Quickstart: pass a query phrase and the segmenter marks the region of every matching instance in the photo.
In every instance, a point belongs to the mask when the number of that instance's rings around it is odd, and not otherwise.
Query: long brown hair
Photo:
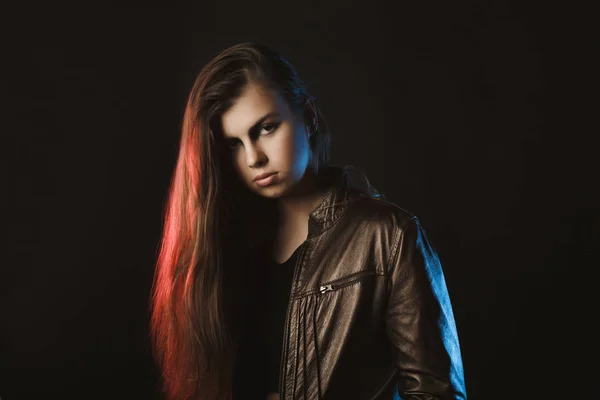
[[[183,118],[178,156],[170,186],[164,214],[164,226],[150,300],[151,317],[150,330],[154,355],[162,374],[162,390],[169,400],[198,400],[230,399],[232,395],[233,370],[238,339],[236,320],[241,291],[233,290],[233,282],[239,282],[237,259],[231,254],[244,254],[238,249],[229,249],[250,221],[241,219],[244,213],[235,214],[240,204],[259,204],[257,196],[242,188],[224,157],[225,146],[220,133],[220,118],[249,82],[255,82],[280,91],[292,109],[301,112],[310,128],[316,132],[310,139],[313,156],[317,157],[319,169],[328,166],[330,139],[323,117],[314,103],[316,114],[309,112],[306,103],[315,99],[308,94],[294,67],[279,54],[265,46],[251,43],[241,43],[221,51],[199,73],[189,95]]]

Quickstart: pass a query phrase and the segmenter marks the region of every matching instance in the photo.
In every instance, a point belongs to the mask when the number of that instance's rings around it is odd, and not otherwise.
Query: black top
[[[289,301],[295,264],[302,245],[297,248],[289,259],[282,264],[277,263],[269,258],[262,260],[264,268],[261,281],[257,283],[249,302],[244,325],[244,335],[241,342],[236,369],[234,398],[255,398],[264,400],[269,392],[279,393],[280,369],[285,320]]]

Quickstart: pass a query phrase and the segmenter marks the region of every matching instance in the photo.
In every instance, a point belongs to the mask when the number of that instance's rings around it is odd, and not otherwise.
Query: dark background
[[[515,1],[338,3],[326,5],[278,2],[199,3],[171,8],[104,8],[97,6],[43,9],[37,6],[4,14],[2,32],[2,133],[7,179],[3,189],[6,240],[0,278],[0,399],[5,400],[60,398],[87,399],[156,399],[158,375],[149,352],[147,302],[161,231],[162,209],[175,159],[184,104],[198,70],[222,48],[246,40],[269,44],[293,63],[318,101],[332,129],[333,163],[358,165],[390,200],[418,216],[437,249],[443,265],[460,336],[468,394],[471,399],[598,398],[595,311],[592,303],[598,244],[597,152],[594,143],[597,100],[585,99],[593,94],[590,61],[599,49],[582,7]]]

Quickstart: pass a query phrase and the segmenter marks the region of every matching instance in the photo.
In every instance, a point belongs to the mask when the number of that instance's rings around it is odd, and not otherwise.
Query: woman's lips
[[[268,185],[272,183],[275,178],[276,174],[275,172],[274,174],[262,179],[254,181],[257,185],[263,187]]]

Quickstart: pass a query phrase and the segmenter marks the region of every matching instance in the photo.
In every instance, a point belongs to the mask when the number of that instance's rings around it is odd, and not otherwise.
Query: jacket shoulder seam
[[[388,265],[386,269],[389,272],[397,258],[400,246],[401,238],[404,234],[407,227],[410,223],[414,221],[418,223],[418,218],[414,214],[409,214],[411,217],[407,220],[400,226],[396,228],[393,241],[393,246],[387,263]]]

